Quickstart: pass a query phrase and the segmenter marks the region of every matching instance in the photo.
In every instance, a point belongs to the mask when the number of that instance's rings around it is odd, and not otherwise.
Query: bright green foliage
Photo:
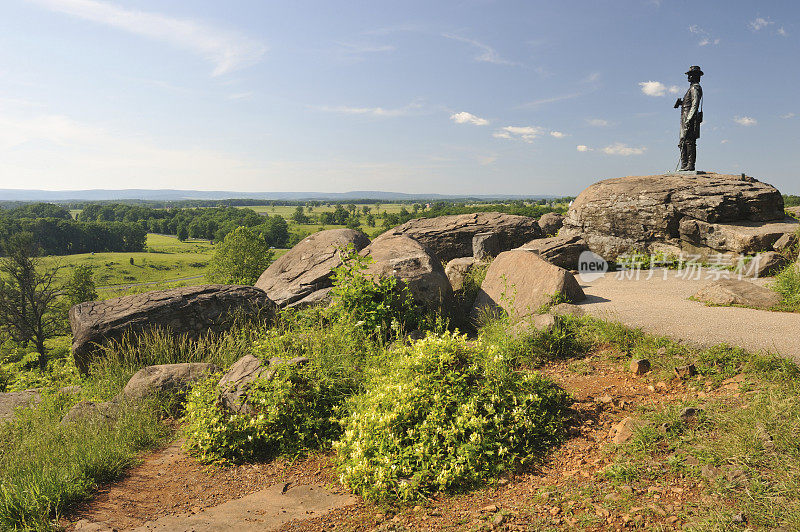
[[[338,435],[340,428],[335,418],[347,390],[334,380],[321,375],[314,366],[301,367],[285,365],[280,367],[271,381],[260,380],[251,389],[248,401],[253,413],[240,414],[226,411],[216,404],[216,379],[209,379],[193,388],[186,405],[187,444],[203,462],[234,462],[270,458],[282,454],[289,454],[325,446]]]
[[[774,288],[783,298],[781,306],[787,310],[796,312],[800,310],[800,266],[796,263],[792,263],[775,276]]]
[[[458,491],[494,479],[520,462],[534,460],[562,438],[568,395],[548,380],[534,373],[516,371],[513,365],[495,346],[468,343],[465,337],[447,333],[440,336],[431,335],[393,354],[385,369],[375,374],[367,386],[367,391],[349,401],[350,414],[344,421],[344,436],[335,445],[338,455],[341,482],[370,500],[415,500],[437,491]]]
[[[416,329],[422,318],[407,287],[399,280],[392,276],[375,279],[364,274],[371,259],[359,255],[351,245],[341,251],[343,264],[335,269],[332,294],[333,304],[331,311],[351,316],[362,325],[365,331],[380,337],[386,337],[393,331]]]
[[[264,238],[250,228],[241,226],[225,236],[224,241],[217,245],[206,274],[207,279],[211,282],[226,284],[232,284],[253,285],[272,262],[273,252]]]
[[[76,305],[83,302],[97,300],[98,296],[93,278],[93,270],[91,266],[82,264],[78,264],[73,269],[64,287],[64,291],[70,306]]]

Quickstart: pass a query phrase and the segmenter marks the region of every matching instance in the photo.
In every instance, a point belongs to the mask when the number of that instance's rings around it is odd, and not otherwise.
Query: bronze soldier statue
[[[690,86],[683,98],[676,101],[674,108],[681,107],[681,120],[679,145],[681,161],[680,166],[680,171],[694,171],[696,159],[696,142],[700,135],[700,125],[703,119],[702,106],[702,89],[699,83],[700,77],[704,74],[699,66],[691,66],[687,74]]]

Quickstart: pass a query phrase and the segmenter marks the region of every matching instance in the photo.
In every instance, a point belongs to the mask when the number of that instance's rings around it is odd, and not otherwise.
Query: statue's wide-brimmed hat
[[[699,66],[691,66],[689,70],[685,74],[689,75],[690,74],[695,74],[700,76],[705,75]]]

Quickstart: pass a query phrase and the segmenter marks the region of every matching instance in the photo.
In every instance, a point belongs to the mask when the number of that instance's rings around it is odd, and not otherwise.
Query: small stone
[[[488,505],[481,508],[481,512],[484,513],[493,513],[498,511],[498,506],[493,504],[489,505]]]
[[[666,521],[669,524],[674,524],[679,520],[677,516],[671,516],[667,518]]]
[[[696,368],[694,364],[689,364],[683,366],[675,367],[675,373],[678,378],[683,379],[687,379],[697,374]]]
[[[491,522],[492,522],[493,525],[498,526],[502,525],[505,520],[505,516],[501,513],[497,513],[493,518]]]
[[[550,514],[555,517],[556,516],[561,512],[561,508],[557,506],[553,506],[549,511]]]
[[[682,410],[679,417],[685,421],[695,416],[702,410],[697,408],[691,407],[687,407]]]
[[[742,524],[746,524],[747,522],[747,517],[743,512],[742,514],[741,512],[736,514],[732,517],[732,521],[735,523]]]
[[[630,417],[626,417],[612,428],[609,434],[609,436],[615,444],[621,444],[627,442],[632,438],[635,431],[641,424]]]
[[[633,360],[630,364],[630,371],[637,375],[643,375],[647,373],[651,370],[651,362],[647,359],[639,359]]]
[[[710,464],[705,464],[701,469],[701,474],[704,478],[712,480],[718,477],[722,474],[722,470]]]

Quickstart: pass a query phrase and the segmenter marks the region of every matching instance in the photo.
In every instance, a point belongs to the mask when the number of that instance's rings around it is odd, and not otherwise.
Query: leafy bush
[[[497,348],[489,345],[468,343],[465,337],[446,333],[440,336],[431,335],[392,355],[385,368],[372,376],[366,392],[348,401],[349,415],[343,420],[344,432],[342,439],[336,444],[341,482],[370,500],[415,500],[433,492],[462,490],[495,478],[519,463],[534,459],[561,439],[568,394],[538,374],[518,372]]]
[[[363,326],[364,330],[379,337],[388,337],[392,331],[399,331],[400,329],[413,330],[422,322],[421,316],[408,289],[401,281],[394,277],[374,279],[363,274],[372,258],[362,256],[350,245],[341,251],[343,264],[334,270],[332,297],[333,303],[330,313],[350,316]]]
[[[795,312],[800,311],[800,268],[797,263],[792,262],[784,269],[776,275],[773,288],[783,297],[781,306],[787,310]]]
[[[273,252],[265,239],[253,229],[246,227],[240,227],[227,234],[222,242],[217,245],[206,274],[207,279],[211,282],[229,284],[253,285],[272,262]]]
[[[327,446],[340,434],[341,428],[337,421],[345,398],[357,392],[363,384],[364,363],[376,353],[375,346],[360,327],[345,319],[337,322],[317,321],[321,318],[314,310],[294,315],[288,312],[273,330],[266,331],[252,342],[252,354],[263,360],[277,357],[284,359],[305,355],[312,361],[304,367],[281,366],[271,381],[257,381],[251,389],[248,402],[252,409],[251,413],[238,414],[226,411],[216,401],[216,385],[219,380],[219,374],[195,386],[186,403],[187,445],[204,462],[237,462],[256,459],[267,459],[282,454],[290,454]]]
[[[556,316],[554,327],[539,330],[524,327],[524,321],[515,327],[505,318],[500,318],[489,321],[481,328],[479,334],[482,341],[496,346],[509,360],[535,367],[550,361],[583,355],[587,349],[587,343],[580,338],[581,320],[571,316]]]

